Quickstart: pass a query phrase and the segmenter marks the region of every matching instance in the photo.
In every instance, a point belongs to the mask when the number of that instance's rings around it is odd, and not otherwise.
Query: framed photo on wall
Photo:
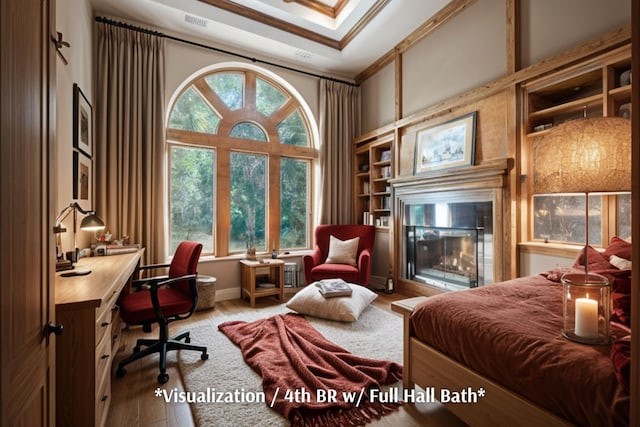
[[[92,156],[93,140],[93,122],[92,107],[87,99],[78,85],[74,83],[73,88],[73,138],[73,146],[90,158]]]
[[[415,153],[415,161],[414,174],[463,166],[474,165],[475,148],[476,118],[477,112],[470,113],[450,121],[418,132]]]
[[[91,200],[92,192],[92,160],[81,152],[73,150],[73,198],[76,200]]]

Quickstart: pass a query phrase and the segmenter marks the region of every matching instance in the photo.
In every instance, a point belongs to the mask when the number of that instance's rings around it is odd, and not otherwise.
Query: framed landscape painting
[[[450,121],[418,132],[416,145],[414,174],[417,174],[456,167],[473,165],[475,153],[476,111]]]

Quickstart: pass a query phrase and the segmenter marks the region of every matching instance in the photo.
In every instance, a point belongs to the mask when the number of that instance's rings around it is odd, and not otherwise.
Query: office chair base
[[[140,359],[152,353],[159,353],[160,357],[159,365],[160,373],[157,378],[159,384],[163,384],[168,381],[169,376],[166,372],[166,355],[168,351],[177,350],[191,350],[201,352],[201,360],[206,360],[210,357],[207,353],[207,348],[203,346],[198,346],[189,344],[191,340],[188,331],[170,338],[165,341],[153,339],[138,339],[131,355],[119,362],[116,374],[117,378],[122,378],[126,373],[125,365]],[[141,349],[142,345],[147,348]]]

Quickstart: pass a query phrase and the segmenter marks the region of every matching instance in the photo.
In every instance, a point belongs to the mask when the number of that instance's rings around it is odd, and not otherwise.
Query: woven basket
[[[197,311],[214,308],[215,304],[215,298],[216,292],[215,281],[211,282],[203,282],[197,281],[198,298],[198,302],[196,310]]]

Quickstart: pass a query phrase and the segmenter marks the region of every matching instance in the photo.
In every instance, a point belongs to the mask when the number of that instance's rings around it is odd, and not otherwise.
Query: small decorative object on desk
[[[276,259],[278,255],[278,253],[276,249],[272,249],[271,257],[272,259]]]
[[[351,296],[352,292],[351,288],[344,280],[340,279],[326,279],[316,282],[315,284],[319,289],[319,291],[323,297],[328,298],[346,296]]]
[[[95,255],[100,256],[116,255],[121,254],[132,253],[137,252],[140,248],[139,244],[120,245],[114,244],[110,244],[104,245],[105,244],[96,246],[95,251]]]

